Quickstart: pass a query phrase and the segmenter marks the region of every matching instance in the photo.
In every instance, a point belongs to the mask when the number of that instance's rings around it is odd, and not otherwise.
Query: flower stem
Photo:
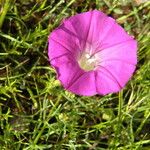
[[[120,128],[120,124],[122,119],[121,118],[122,114],[123,100],[123,92],[122,89],[119,93],[119,99],[118,112],[118,120],[119,130]]]
[[[112,148],[113,150],[117,150],[117,147],[120,139],[121,129],[122,115],[123,101],[123,91],[122,89],[119,93],[118,98],[119,101],[118,106],[118,115],[116,128],[115,137],[114,143]]]

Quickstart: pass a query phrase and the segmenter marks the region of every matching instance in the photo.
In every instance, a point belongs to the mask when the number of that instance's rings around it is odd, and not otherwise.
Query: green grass
[[[91,0],[29,0],[24,1],[14,0],[0,0],[0,150],[41,150],[48,149],[61,150],[65,149],[72,150],[103,150],[107,149],[112,150],[150,150],[150,57],[150,2],[148,2],[138,5],[131,1]],[[101,10],[115,18],[124,28],[138,40],[138,63],[136,72],[125,88],[121,92],[104,96],[83,97],[75,95],[64,90],[60,83],[56,79],[56,74],[53,68],[50,67],[47,55],[47,42],[48,36],[52,30],[60,24],[61,20],[65,18],[80,12],[87,11],[96,8]]]

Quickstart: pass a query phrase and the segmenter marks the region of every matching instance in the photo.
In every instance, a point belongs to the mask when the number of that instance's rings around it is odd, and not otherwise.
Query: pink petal
[[[90,26],[87,41],[90,43],[96,44],[94,45],[97,46],[97,50],[103,49],[119,43],[122,42],[132,39],[133,38],[129,36],[120,25],[118,25],[116,21],[113,18],[109,17],[103,13],[99,11],[95,10],[92,13],[92,17]]]
[[[102,62],[106,62],[108,61],[112,62],[116,61],[115,62],[114,68],[120,61],[130,64],[135,65],[137,64],[137,53],[136,55],[137,51],[136,53],[137,47],[137,42],[134,40],[131,40],[118,44],[115,45],[102,50],[97,53],[99,57],[101,63]]]
[[[48,54],[50,61],[54,59],[58,58],[65,55],[72,54],[72,52],[63,46],[58,42],[57,42],[50,38],[49,40],[48,53]]]
[[[83,74],[73,82],[73,84],[67,89],[70,91],[74,93],[79,95],[90,96],[97,94],[96,87],[95,76],[95,72],[93,71],[89,71],[91,72],[87,72]]]
[[[66,29],[71,31],[72,33],[73,31],[74,36],[75,34],[77,38],[78,36],[80,46],[80,50],[83,51],[85,47],[85,43],[86,44],[89,31],[89,30],[91,23],[91,22],[93,11],[88,11],[90,12],[86,12],[79,14],[76,15],[71,17],[64,22],[64,25]]]
[[[118,86],[120,87],[120,89],[124,87],[127,82],[131,77],[135,69],[135,66],[131,64],[125,63],[127,62],[117,61],[118,62],[114,61],[106,61],[108,62],[104,62],[100,64],[100,66],[98,70],[107,72],[107,74],[109,74],[115,83],[119,85]],[[109,84],[110,87],[113,85]],[[102,75],[105,76],[105,73]]]
[[[66,54],[70,54],[74,56],[75,58],[78,57],[79,53],[80,53],[78,41],[77,37],[73,35],[71,31],[69,32],[65,30],[67,29],[64,29],[64,25],[61,25],[61,26],[57,28],[57,29],[53,31],[49,37],[49,41],[48,52],[49,58],[54,59],[55,57],[58,58],[58,57],[63,55]]]
[[[106,70],[104,69],[106,68],[101,68],[101,69],[96,71],[96,85],[98,94],[102,95],[106,95],[106,94],[115,92],[119,91],[122,87],[121,87],[120,83],[117,83],[119,82],[115,80],[117,79],[113,78],[113,76]]]
[[[108,31],[107,35],[103,40],[102,38],[101,49],[102,49],[110,47],[116,45],[116,44],[131,40],[133,40],[133,38],[126,33],[128,32],[124,32],[126,31],[119,25],[118,24],[117,22],[111,18],[111,20],[108,16],[109,23],[109,25],[111,21],[112,23],[112,19],[114,23],[113,25],[112,25],[110,30]]]
[[[87,41],[90,43],[98,43],[98,45],[100,41],[101,42],[107,35],[109,31],[114,23],[114,20],[103,13],[99,11],[95,10],[91,12],[92,14],[91,22],[89,27],[89,31]]]
[[[101,51],[98,53],[100,60],[100,65],[98,69],[99,71],[98,75],[97,80],[98,84],[99,82],[101,83],[96,85],[99,93],[104,95],[110,93],[116,92],[123,88],[130,78],[135,70],[135,65],[137,64],[137,60],[136,53],[137,45],[136,41],[132,40],[130,40],[125,42],[124,42],[105,49]],[[99,80],[98,78],[99,76]]]
[[[77,62],[68,54],[69,55],[65,55],[63,56],[52,60],[51,63],[52,66],[55,67],[55,68],[57,72],[57,77],[61,82],[65,88],[67,88],[73,83],[71,82],[75,82],[73,81],[77,79],[76,78],[80,77],[84,72],[85,71],[81,70]]]
[[[50,34],[49,39],[49,43],[48,52],[49,58],[53,59],[53,58],[61,56],[67,53],[72,53],[72,56],[73,54],[75,58],[78,58],[81,52],[84,50],[87,39],[89,29],[92,15],[92,11],[89,11],[89,12],[78,14],[74,16],[64,20],[62,24]]]

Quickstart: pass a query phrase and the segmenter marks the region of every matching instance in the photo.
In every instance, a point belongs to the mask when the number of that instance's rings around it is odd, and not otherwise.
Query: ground
[[[114,150],[150,150],[150,57],[150,5],[150,1],[145,2],[128,0],[129,1],[121,0],[52,0],[28,0],[24,1],[14,0],[0,0],[0,150],[41,150],[48,149],[61,150],[65,149],[72,150],[103,150],[107,149]],[[97,9],[102,11],[116,19],[119,24],[130,34],[133,35],[138,42],[138,62],[136,70],[133,76],[124,89],[118,93],[101,96],[84,97],[75,95],[66,91],[56,79],[56,73],[49,63],[47,53],[47,42],[48,36],[53,29],[57,27],[64,18],[68,17],[81,12],[87,11],[93,9]]]

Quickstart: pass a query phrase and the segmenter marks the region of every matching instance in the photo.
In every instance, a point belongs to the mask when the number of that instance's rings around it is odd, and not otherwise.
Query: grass
[[[72,150],[102,150],[106,149],[113,150],[150,150],[150,58],[150,49],[149,45],[150,41],[150,2],[146,2],[138,5],[132,1],[90,0],[39,0],[28,0],[24,1],[14,0],[0,0],[0,150],[39,150],[50,149],[61,150],[65,149]],[[136,72],[125,88],[121,92],[114,94],[110,94],[103,97],[98,95],[91,97],[78,96],[64,90],[60,83],[55,78],[56,75],[54,69],[50,67],[47,55],[47,40],[48,36],[53,29],[59,25],[62,19],[80,12],[87,11],[95,8],[101,10],[114,18],[131,34],[138,40],[138,63]]]

